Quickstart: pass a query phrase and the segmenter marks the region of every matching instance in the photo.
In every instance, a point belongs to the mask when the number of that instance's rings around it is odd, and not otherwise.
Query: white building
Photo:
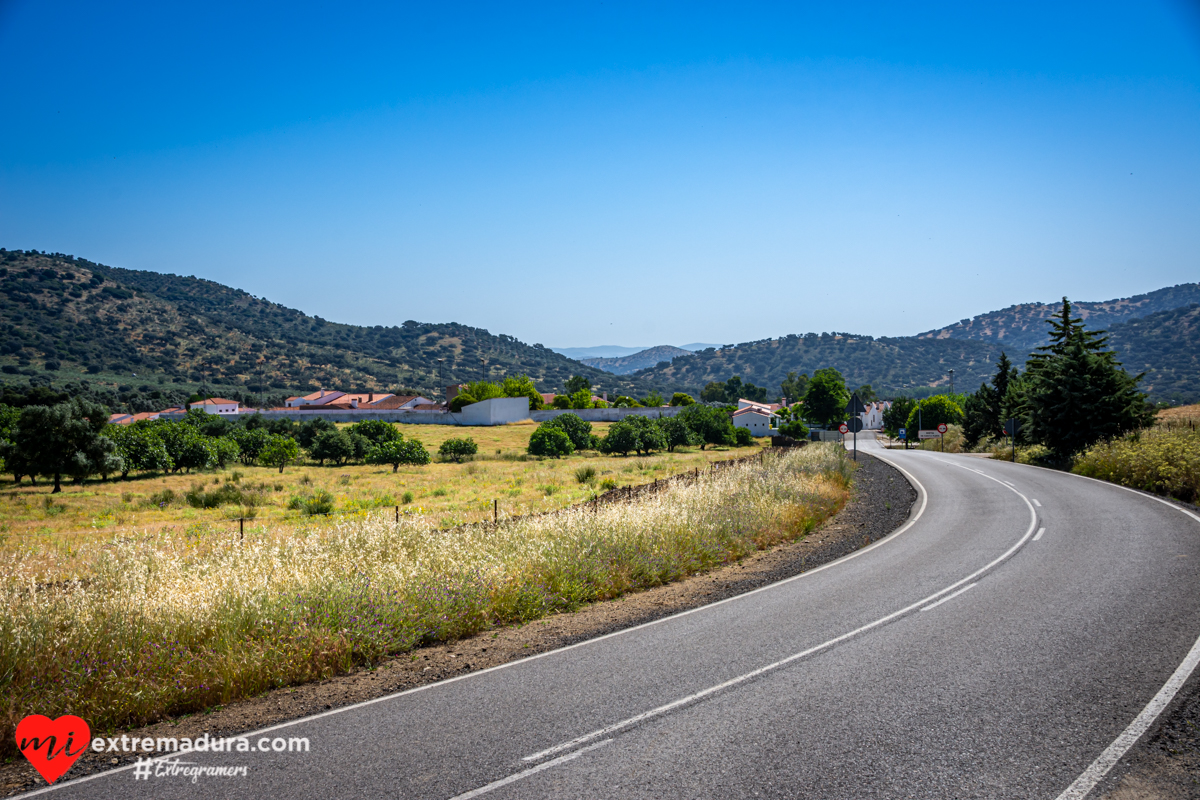
[[[780,417],[763,406],[755,404],[741,408],[732,414],[733,426],[747,428],[755,437],[778,435],[779,431]]]
[[[865,411],[859,415],[863,422],[863,428],[866,430],[881,430],[883,423],[883,413],[891,407],[891,401],[879,401],[865,405]]]
[[[190,409],[199,409],[211,414],[234,415],[238,414],[240,404],[236,401],[229,400],[221,398],[209,398],[204,400],[188,404]]]

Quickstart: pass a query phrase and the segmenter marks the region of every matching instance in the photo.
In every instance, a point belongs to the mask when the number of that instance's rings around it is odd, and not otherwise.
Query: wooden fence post
[[[397,525],[399,522],[399,505],[395,506],[395,521]]]
[[[498,498],[494,498],[494,525],[498,525]]]
[[[244,541],[244,516],[239,519],[239,541]]]

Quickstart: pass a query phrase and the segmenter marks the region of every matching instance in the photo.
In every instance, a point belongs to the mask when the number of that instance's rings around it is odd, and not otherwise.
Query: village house
[[[778,435],[778,430],[781,418],[764,404],[752,403],[740,408],[732,414],[732,422],[735,427],[741,427],[750,430],[751,434],[757,437]]]
[[[199,409],[211,414],[231,415],[235,415],[239,413],[240,402],[221,398],[209,398],[188,404],[189,409]]]

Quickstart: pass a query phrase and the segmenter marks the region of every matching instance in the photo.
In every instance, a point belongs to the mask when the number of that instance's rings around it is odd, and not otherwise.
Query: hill
[[[659,345],[633,354],[620,357],[600,358],[585,358],[580,361],[589,366],[619,375],[625,375],[663,363],[668,362],[677,357],[691,355],[691,351],[668,345]]]
[[[1024,352],[1045,344],[1047,327],[1043,321],[1061,308],[1060,303],[1030,303],[1011,306],[1005,309],[986,313],[937,330],[918,334],[918,338],[944,339],[949,338],[996,342],[1005,345],[1011,353],[1019,351]],[[1159,312],[1186,307],[1190,304],[1200,302],[1200,282],[1178,285],[1131,297],[1099,302],[1072,302],[1076,315],[1083,318],[1088,327],[1095,329],[1107,329],[1118,324]]]
[[[525,372],[545,391],[563,388],[568,377],[579,373],[610,393],[645,395],[654,387],[649,379],[618,376],[585,366],[537,344],[529,345],[509,336],[455,323],[423,323],[410,320],[397,327],[365,327],[329,322],[209,280],[110,267],[62,254],[0,250],[0,366],[6,380],[53,386],[101,384],[128,396],[174,388],[191,391],[199,387],[249,400],[264,392],[273,400],[322,387],[416,392],[440,398],[446,385]]]
[[[1133,373],[1146,372],[1141,387],[1153,398],[1178,403],[1195,402],[1200,399],[1200,304],[1193,303],[1186,307],[1159,312],[1110,327],[1110,341],[1126,369]]]
[[[710,381],[724,381],[733,375],[776,392],[789,371],[812,374],[817,369],[834,365],[854,387],[869,382],[878,391],[886,393],[914,393],[949,386],[948,369],[954,368],[956,389],[973,388],[990,375],[1001,348],[993,343],[951,339],[882,338],[846,333],[819,334],[809,333],[745,343],[720,349],[712,348],[674,359],[669,365],[642,370],[633,376],[673,386],[678,390],[697,393]]]

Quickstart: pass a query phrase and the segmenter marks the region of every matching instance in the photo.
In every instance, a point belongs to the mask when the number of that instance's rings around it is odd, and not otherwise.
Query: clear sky
[[[68,253],[116,266],[206,277],[333,320],[367,325],[456,321],[552,346],[746,341],[811,330],[908,335],[1017,302],[1070,297],[1096,301],[1200,279],[1200,13],[1195,2],[747,4],[558,3],[536,4],[68,3],[0,2],[0,246]]]

